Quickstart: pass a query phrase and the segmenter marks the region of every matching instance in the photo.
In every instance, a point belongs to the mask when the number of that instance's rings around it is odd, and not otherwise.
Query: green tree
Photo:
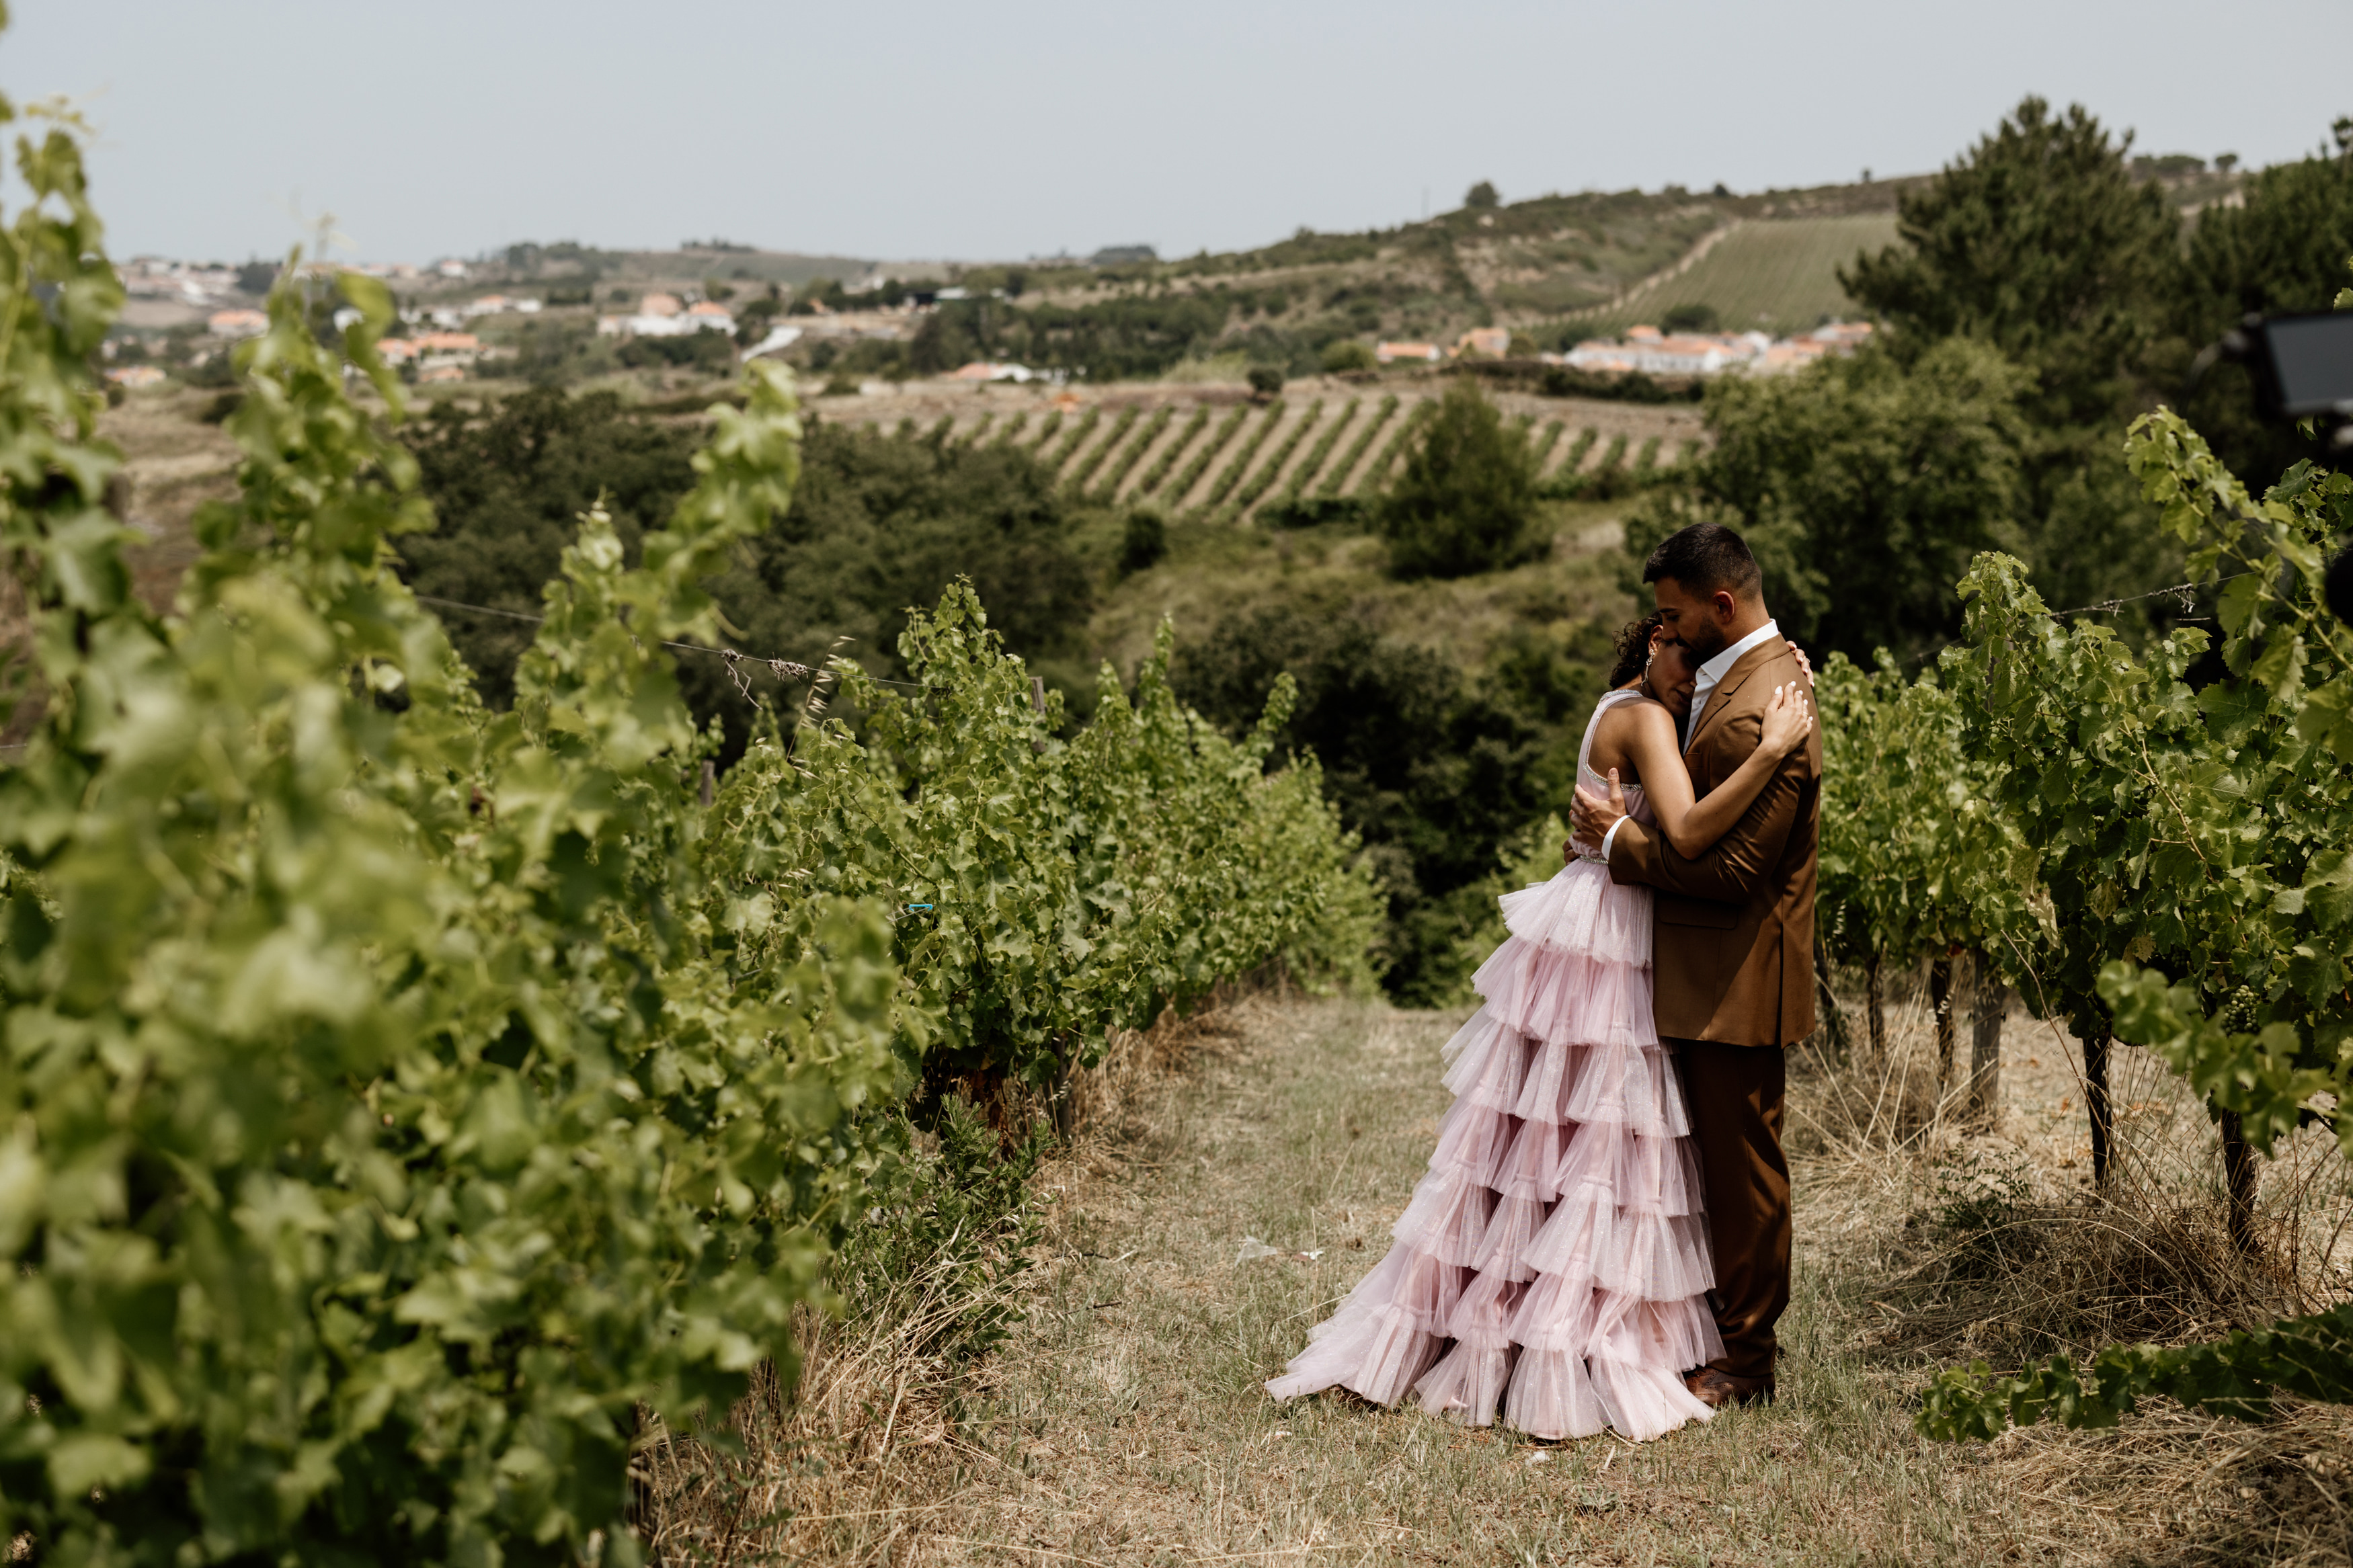
[[[1500,204],[1499,193],[1492,182],[1482,180],[1473,184],[1466,193],[1463,205],[1468,209],[1475,211],[1493,209]]]
[[[1784,629],[1818,650],[1867,662],[1883,647],[1908,658],[1942,645],[1960,631],[1960,605],[1951,588],[1980,550],[2024,550],[2020,450],[2027,437],[2015,400],[2027,378],[1991,349],[1963,337],[1933,344],[1908,365],[1877,346],[1782,377],[1725,377],[1709,386],[1705,416],[1716,442],[1696,464],[1688,485],[1662,489],[1628,521],[1627,550],[1636,560],[1676,528],[1704,518],[1740,531],[1765,568],[1770,603]]]
[[[2031,96],[1963,158],[1899,202],[1899,243],[1841,270],[1841,281],[1856,300],[1893,329],[1890,347],[1906,360],[1953,336],[1989,342],[2031,374],[2021,399],[2030,437],[2021,449],[2022,510],[2037,586],[2064,605],[2143,590],[2172,571],[2164,544],[2152,558],[2146,515],[2118,453],[2114,426],[2136,410],[2179,276],[2179,222],[2159,184],[2136,178],[2127,163],[2131,136],[2115,137],[2078,105],[2059,115]]]
[[[2218,364],[2194,390],[2185,386],[2190,356],[2236,325],[2250,312],[2327,310],[2335,299],[2353,248],[2353,159],[2341,153],[2278,164],[2253,175],[2242,187],[2243,205],[2208,207],[2190,234],[2173,325],[2179,334],[2176,365],[2166,387],[2232,471],[2246,479],[2279,473],[2299,459],[2324,456],[2318,444],[2290,426],[2267,423],[2258,416],[2247,372],[2235,364]]]
[[[1528,557],[1534,547],[1530,533],[1537,500],[1535,462],[1525,432],[1508,424],[1473,380],[1466,376],[1454,380],[1409,455],[1402,472],[1379,506],[1379,526],[1389,541],[1392,571],[1403,577],[1457,577],[1506,567]]]
[[[2071,429],[2105,425],[2124,407],[2174,284],[2179,223],[2158,185],[2135,178],[2126,161],[2132,136],[2115,137],[2079,105],[2057,116],[2041,98],[2029,97],[1968,154],[1899,201],[1898,243],[1841,269],[1841,281],[1857,302],[1889,324],[1906,353],[1958,334],[1989,342],[2034,374],[2029,405],[2038,426]]]

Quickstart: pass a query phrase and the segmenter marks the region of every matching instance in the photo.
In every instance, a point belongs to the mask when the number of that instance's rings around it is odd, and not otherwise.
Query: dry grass
[[[1778,1403],[1639,1447],[1612,1438],[1545,1446],[1328,1394],[1279,1408],[1258,1387],[1375,1258],[1419,1172],[1445,1099],[1435,1058],[1455,1016],[1258,996],[1127,1041],[1080,1087],[1081,1136],[1037,1181],[1046,1226],[1016,1334],[978,1364],[944,1368],[909,1352],[928,1306],[919,1281],[891,1312],[818,1329],[803,1392],[790,1404],[765,1389],[740,1413],[754,1456],[726,1479],[695,1444],[659,1448],[667,1560],[850,1563],[2347,1563],[2353,1429],[2339,1411],[2306,1407],[2255,1428],[2158,1407],[2107,1433],[2017,1432],[1991,1447],[1928,1444],[1911,1430],[1913,1396],[1933,1365],[2102,1324],[2189,1334],[2265,1308],[2270,1290],[2326,1288],[2314,1242],[2296,1268],[2194,1270],[2211,1237],[2178,1235],[2214,1163],[2161,1070],[2117,1053],[2126,1182],[2097,1205],[2090,1194],[2073,1043],[2021,1016],[2012,1018],[2000,1128],[1969,1130],[1926,1083],[1927,1016],[1915,998],[1896,1002],[1890,1067],[1873,1080],[1809,1059],[1793,1077],[1791,1135],[1799,1243]],[[2269,1233],[2326,1236],[2345,1175],[2299,1147],[2264,1172]],[[1952,1226],[1957,1177],[1991,1163],[2027,1186],[1994,1226]],[[1238,1263],[1244,1237],[1262,1237],[1280,1256]],[[2043,1234],[2033,1248],[2009,1239],[2009,1225]]]

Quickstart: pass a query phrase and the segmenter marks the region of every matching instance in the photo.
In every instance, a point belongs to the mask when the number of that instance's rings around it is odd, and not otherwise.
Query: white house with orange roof
[[[1651,325],[1630,326],[1621,341],[1581,342],[1564,356],[1545,355],[1546,360],[1600,374],[1625,374],[1637,371],[1652,375],[1712,375],[1736,369],[1772,373],[1801,367],[1831,353],[1847,353],[1872,337],[1872,323],[1831,323],[1801,337],[1775,340],[1757,331],[1736,334],[1669,334]]]
[[[455,379],[481,356],[479,337],[471,333],[439,331],[420,334],[412,341],[422,379]]]
[[[596,326],[599,334],[625,338],[685,335],[707,330],[733,333],[736,324],[731,312],[716,302],[705,300],[688,305],[672,294],[654,292],[642,296],[636,314],[599,316]]]
[[[1435,363],[1442,358],[1442,352],[1437,344],[1427,342],[1394,342],[1384,341],[1377,343],[1375,351],[1377,361],[1384,364],[1404,360],[1417,360]]]
[[[269,319],[265,311],[250,309],[231,309],[215,312],[207,319],[207,330],[215,336],[236,339],[258,336],[269,330]]]

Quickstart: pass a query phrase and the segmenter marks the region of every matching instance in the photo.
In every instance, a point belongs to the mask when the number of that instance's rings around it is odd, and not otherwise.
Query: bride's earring
[[[1651,700],[1657,700],[1657,695],[1651,682],[1650,675],[1651,666],[1655,658],[1654,652],[1646,658],[1639,686],[1639,689],[1642,695]]]

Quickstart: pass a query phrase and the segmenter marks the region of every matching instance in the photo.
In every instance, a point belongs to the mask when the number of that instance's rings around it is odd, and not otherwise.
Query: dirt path
[[[1157,1103],[1132,1109],[1112,1140],[1050,1184],[1051,1259],[1022,1331],[998,1352],[965,1431],[986,1434],[885,1554],[892,1563],[1669,1563],[1982,1562],[2034,1538],[2031,1507],[1978,1450],[1926,1444],[1912,1434],[1904,1394],[1917,1380],[1871,1374],[1849,1351],[1857,1327],[1840,1302],[1836,1247],[1853,1237],[1853,1215],[1826,1212],[1815,1183],[1799,1179],[1801,1256],[1778,1406],[1728,1415],[1643,1447],[1606,1436],[1548,1447],[1327,1394],[1278,1408],[1259,1387],[1381,1251],[1423,1163],[1447,1096],[1437,1081],[1437,1051],[1458,1019],[1350,1004],[1257,1004],[1242,1006]],[[1282,1255],[1237,1262],[1249,1237],[1262,1238]]]

